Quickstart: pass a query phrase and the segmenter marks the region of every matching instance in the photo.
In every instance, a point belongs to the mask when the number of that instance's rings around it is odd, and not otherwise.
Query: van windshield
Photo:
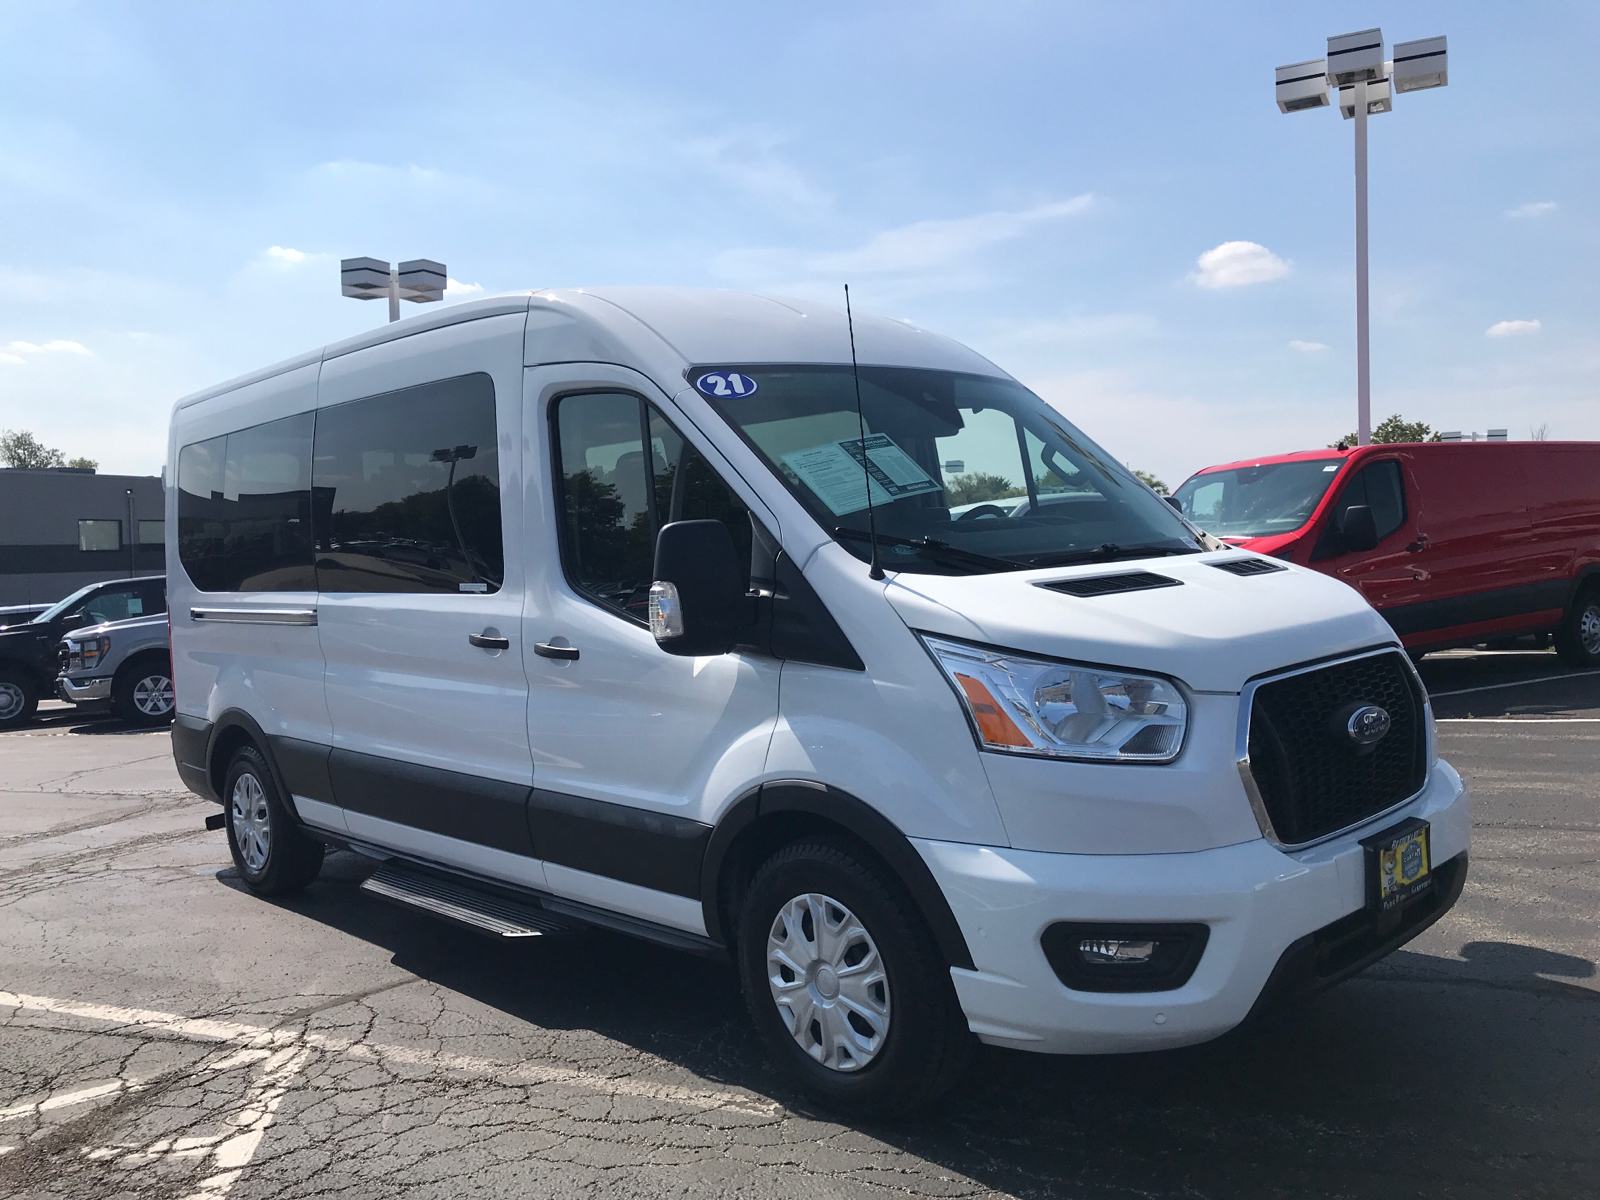
[[[696,387],[841,545],[863,560],[869,558],[869,496],[885,569],[965,574],[1199,552],[1194,534],[1167,504],[1039,398],[1013,381],[931,370],[874,366],[860,367],[860,419],[850,366],[703,367],[692,377]]]
[[[1190,478],[1174,493],[1185,516],[1215,537],[1254,538],[1291,532],[1305,525],[1346,461],[1342,457],[1266,464],[1208,472]]]

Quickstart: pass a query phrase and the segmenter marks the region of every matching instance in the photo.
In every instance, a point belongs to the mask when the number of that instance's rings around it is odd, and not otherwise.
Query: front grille
[[[1250,773],[1277,840],[1284,845],[1298,845],[1326,837],[1397,805],[1419,791],[1425,781],[1427,748],[1423,696],[1401,652],[1388,652],[1340,662],[1263,683],[1256,688],[1251,703],[1247,746]],[[1347,725],[1351,712],[1363,705],[1376,705],[1388,712],[1390,730],[1374,745],[1360,746],[1349,736]]]

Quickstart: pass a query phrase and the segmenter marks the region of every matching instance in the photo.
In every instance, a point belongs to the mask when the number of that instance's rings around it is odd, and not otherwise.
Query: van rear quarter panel
[[[211,721],[233,708],[251,715],[267,734],[327,742],[329,723],[323,688],[323,664],[316,626],[283,626],[195,621],[194,608],[315,608],[316,591],[201,593],[182,566],[178,545],[179,456],[184,446],[316,408],[320,361],[310,361],[280,373],[175,409],[168,470],[166,538],[172,639],[172,664],[177,712]]]

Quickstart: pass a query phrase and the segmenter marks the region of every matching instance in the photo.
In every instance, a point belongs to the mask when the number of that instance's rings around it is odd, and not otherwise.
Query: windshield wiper
[[[934,561],[942,560],[949,565],[961,564],[996,571],[1012,571],[1026,569],[1030,564],[1015,560],[990,556],[960,548],[938,539],[926,536],[918,539],[910,539],[879,533],[876,538],[879,543],[913,548],[922,556]],[[833,532],[835,536],[870,542],[872,535],[868,532],[835,526]]]
[[[1095,561],[1111,562],[1127,559],[1198,553],[1196,548],[1166,544],[1152,544],[1124,546],[1108,542],[1097,547],[1035,556],[1028,559],[1028,565],[1036,567],[1070,565],[1076,563]]]

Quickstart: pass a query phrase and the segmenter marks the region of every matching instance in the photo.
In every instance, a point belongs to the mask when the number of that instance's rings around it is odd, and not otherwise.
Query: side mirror
[[[1366,505],[1351,505],[1345,509],[1339,520],[1339,535],[1346,552],[1366,552],[1375,549],[1379,541],[1373,516],[1370,507]]]
[[[680,657],[726,654],[734,645],[745,614],[747,588],[731,533],[720,520],[697,520],[671,523],[662,527],[657,537],[653,583],[650,590],[649,617],[651,630],[660,649]]]
[[[1181,501],[1175,496],[1171,495],[1167,495],[1162,498],[1174,509],[1181,514],[1183,510]]]

